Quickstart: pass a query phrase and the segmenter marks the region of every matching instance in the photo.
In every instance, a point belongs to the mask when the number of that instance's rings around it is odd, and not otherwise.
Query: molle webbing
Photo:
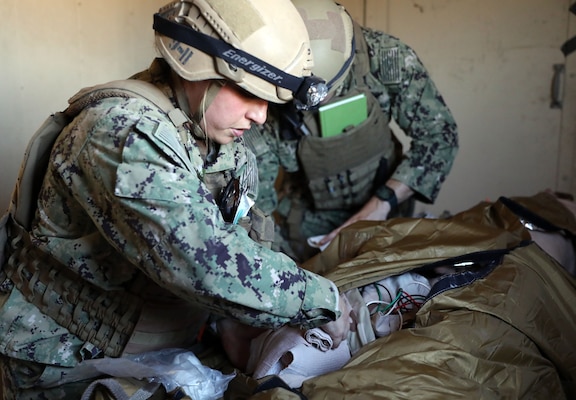
[[[29,301],[58,323],[83,340],[91,343],[103,351],[105,355],[112,357],[120,356],[131,336],[143,306],[143,299],[134,293],[144,286],[145,280],[141,274],[129,290],[107,291],[81,279],[55,259],[32,244],[28,233],[12,220],[9,226],[11,231],[10,256],[3,269],[7,276]]]
[[[388,122],[381,110],[377,101],[368,90],[354,89],[347,96],[352,96],[358,93],[365,93],[368,104],[368,118],[357,126],[348,129],[336,136],[327,138],[317,137],[305,137],[300,140],[298,151],[299,160],[306,175],[315,208],[319,210],[326,210],[349,209],[355,207],[361,207],[373,195],[377,177],[381,175],[387,178],[390,173],[389,168],[395,164],[394,144]],[[383,165],[385,170],[379,171]]]

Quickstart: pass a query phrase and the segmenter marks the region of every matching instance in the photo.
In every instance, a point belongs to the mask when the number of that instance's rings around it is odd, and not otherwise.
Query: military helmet
[[[293,99],[309,105],[316,105],[326,94],[325,82],[310,75],[313,62],[307,30],[294,6],[287,0],[176,0],[163,7],[154,16],[154,26],[157,48],[163,57],[177,74],[188,81],[195,81],[211,79],[227,79],[257,97],[276,103],[285,103]]]
[[[313,74],[326,79],[330,94],[339,87],[349,71],[355,54],[354,31],[352,19],[343,6],[336,3],[332,0],[291,0],[301,15],[309,34],[314,61]]]

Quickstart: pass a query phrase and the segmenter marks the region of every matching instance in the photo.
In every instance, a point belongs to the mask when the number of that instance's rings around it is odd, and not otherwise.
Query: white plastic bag
[[[218,371],[203,365],[198,359],[193,352],[181,349],[164,349],[157,351],[144,353],[130,357],[134,362],[148,367],[155,371],[154,377],[148,377],[148,381],[162,383],[168,392],[180,387],[188,396],[196,400],[216,400],[222,397],[230,381],[234,378],[235,374],[225,375]]]
[[[77,381],[97,378],[103,375],[118,378],[130,378],[163,384],[168,392],[180,387],[184,393],[195,400],[216,400],[221,398],[226,390],[230,381],[234,378],[235,374],[225,375],[202,364],[192,351],[182,349],[172,348],[115,358],[106,358],[85,360],[69,371],[60,380],[50,383],[55,386]]]

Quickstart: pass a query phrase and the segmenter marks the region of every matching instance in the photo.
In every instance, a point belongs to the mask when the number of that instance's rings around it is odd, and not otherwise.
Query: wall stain
[[[419,13],[424,13],[424,8],[421,4],[415,3],[414,2],[413,7],[419,10],[421,12]]]

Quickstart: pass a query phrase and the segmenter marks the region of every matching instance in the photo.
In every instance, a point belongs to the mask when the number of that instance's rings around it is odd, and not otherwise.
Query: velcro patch
[[[381,68],[383,83],[387,85],[394,84],[399,84],[401,81],[401,67],[400,62],[399,51],[398,47],[391,47],[383,50],[381,60]]]

